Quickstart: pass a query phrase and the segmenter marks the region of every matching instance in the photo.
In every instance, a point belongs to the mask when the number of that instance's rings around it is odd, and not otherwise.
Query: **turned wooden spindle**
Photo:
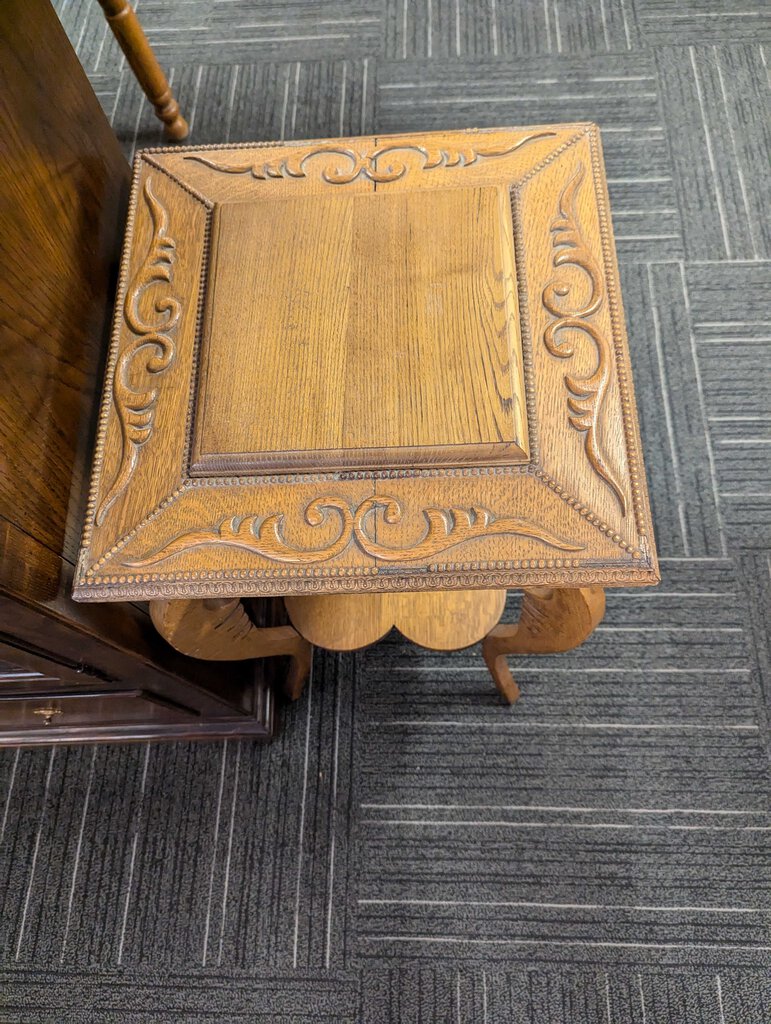
[[[154,106],[157,117],[164,123],[168,139],[178,141],[186,138],[190,129],[182,115],[165,74],[159,64],[134,11],[127,0],[99,0],[110,27],[146,96]]]

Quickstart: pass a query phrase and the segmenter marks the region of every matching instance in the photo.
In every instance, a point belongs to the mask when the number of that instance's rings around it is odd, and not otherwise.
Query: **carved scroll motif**
[[[576,299],[570,278],[559,274],[545,287],[542,296],[543,305],[553,318],[544,331],[544,342],[548,351],[557,358],[568,359],[574,355],[574,332],[580,332],[592,340],[597,352],[597,366],[594,372],[584,377],[566,374],[564,380],[568,393],[569,422],[577,430],[585,434],[584,445],[587,457],[594,470],[611,489],[619,503],[622,515],[626,515],[626,499],[610,466],[599,436],[601,415],[611,377],[612,359],[612,344],[591,319],[602,307],[606,299],[601,272],[581,232],[576,211],[576,198],[584,177],[584,168],[580,163],[575,173],[562,190],[558,204],[558,213],[551,222],[552,242],[554,250],[553,265],[557,271],[564,267],[575,267],[583,271],[590,288],[589,297],[583,304]]]
[[[427,559],[469,540],[500,535],[516,535],[528,537],[560,550],[572,552],[583,550],[583,546],[578,546],[526,520],[509,516],[496,517],[487,509],[480,507],[447,509],[431,508],[423,510],[425,528],[422,536],[411,545],[390,547],[375,539],[372,519],[381,511],[384,526],[399,524],[403,515],[400,503],[392,497],[370,497],[353,510],[341,498],[317,498],[306,507],[304,518],[308,525],[315,527],[327,523],[331,515],[338,519],[336,534],[333,540],[318,548],[303,548],[292,545],[284,538],[284,515],[233,517],[211,528],[185,531],[161,547],[138,559],[124,560],[122,564],[133,569],[155,565],[175,555],[203,546],[237,547],[277,562],[305,565],[326,561],[342,553],[352,540],[366,554],[383,561],[398,562]]]
[[[121,430],[121,454],[117,474],[97,510],[96,523],[101,524],[112,506],[126,488],[137,464],[139,450],[152,436],[158,391],[153,387],[137,390],[132,381],[132,375],[140,374],[142,378],[159,375],[170,367],[176,357],[173,336],[181,311],[181,304],[164,289],[152,301],[152,317],[147,321],[140,312],[140,303],[149,289],[161,284],[171,284],[176,244],[167,234],[168,219],[166,211],[154,194],[149,176],[142,191],[152,219],[152,236],[146,257],[133,279],[126,295],[123,311],[125,321],[133,336],[121,353],[116,364],[113,382],[113,399]]]
[[[402,508],[396,499],[388,497],[373,497],[362,502],[355,511],[353,531],[358,546],[366,553],[381,560],[396,562],[430,558],[450,548],[469,540],[500,535],[516,535],[530,537],[552,547],[567,551],[577,551],[582,549],[524,519],[508,516],[497,517],[485,507],[439,509],[429,508],[422,511],[426,526],[424,534],[415,544],[405,547],[390,547],[376,541],[370,532],[371,518],[380,510],[384,525],[395,525],[402,520]]]
[[[319,526],[329,521],[331,514],[339,518],[339,529],[333,541],[319,548],[309,549],[292,547],[284,538],[284,517],[281,513],[266,516],[252,515],[227,519],[215,527],[185,531],[160,548],[139,559],[127,560],[121,564],[133,567],[153,565],[179,553],[203,546],[213,545],[243,549],[275,561],[297,564],[310,564],[327,560],[341,553],[349,543],[353,527],[353,517],[349,506],[339,499],[327,498],[312,501],[306,508],[304,517],[309,526]]]
[[[198,162],[216,171],[237,175],[250,174],[253,179],[264,180],[282,178],[306,178],[311,164],[319,169],[321,179],[330,184],[340,185],[351,183],[362,175],[374,182],[381,183],[397,181],[407,173],[408,165],[398,154],[414,154],[420,159],[423,171],[443,167],[464,167],[474,165],[478,160],[507,156],[528,143],[543,138],[554,137],[557,132],[545,130],[528,134],[504,149],[482,148],[468,146],[440,149],[432,149],[417,145],[389,145],[363,153],[345,146],[327,145],[304,149],[294,149],[287,154],[282,153],[262,162],[224,162],[197,155],[189,155],[184,159]],[[325,157],[324,163],[314,163],[317,157]]]

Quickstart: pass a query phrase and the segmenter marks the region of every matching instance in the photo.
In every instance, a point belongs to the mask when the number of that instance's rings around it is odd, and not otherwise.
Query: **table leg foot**
[[[495,653],[494,645],[488,643],[489,637],[483,641],[483,657],[494,682],[501,696],[510,704],[514,704],[520,696],[521,691],[513,676],[509,667],[504,653]]]
[[[258,627],[253,623],[239,597],[230,599],[150,601],[150,615],[157,630],[175,649],[189,656],[206,660],[244,660],[254,658],[285,656],[290,657],[290,666],[284,689],[290,700],[296,700],[301,694],[311,668],[312,646],[291,626]]]
[[[511,704],[519,697],[520,691],[506,662],[506,654],[541,654],[562,652],[575,648],[587,639],[602,619],[605,611],[605,593],[601,587],[568,589],[532,588],[524,592],[519,622],[515,624],[500,624],[494,627],[483,641],[483,656],[499,692]]]
[[[302,694],[306,682],[310,674],[313,648],[309,642],[297,633],[296,642],[292,643],[289,653],[290,661],[289,670],[283,686],[284,692],[288,699],[292,701],[298,700]]]

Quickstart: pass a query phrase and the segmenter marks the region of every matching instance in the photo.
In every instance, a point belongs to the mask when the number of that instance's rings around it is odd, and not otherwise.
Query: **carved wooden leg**
[[[605,594],[601,587],[569,589],[532,588],[524,592],[519,622],[515,624],[500,624],[494,627],[483,641],[483,656],[499,692],[511,704],[519,698],[520,691],[506,662],[506,655],[517,653],[528,654],[555,653],[570,650],[585,641],[602,619],[605,611]]]
[[[185,600],[155,600],[150,602],[150,614],[156,629],[176,650],[193,657],[208,660],[239,660],[286,655],[290,656],[290,670],[284,685],[285,691],[292,701],[300,696],[310,670],[312,646],[291,626],[258,627],[251,620],[239,598],[227,599]]]
[[[99,0],[111,29],[123,51],[144,93],[154,106],[157,117],[164,123],[167,136],[173,140],[181,140],[187,137],[189,129],[187,123],[180,113],[179,106],[172,92],[167,79],[157,60],[134,11],[127,0]]]

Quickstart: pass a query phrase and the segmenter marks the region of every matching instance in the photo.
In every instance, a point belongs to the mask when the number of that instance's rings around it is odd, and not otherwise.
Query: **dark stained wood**
[[[0,439],[0,656],[10,667],[0,677],[0,696],[16,695],[15,708],[32,685],[37,695],[84,687],[81,708],[95,707],[92,734],[85,723],[87,713],[70,727],[67,713],[53,716],[50,728],[26,712],[12,714],[0,700],[0,744],[195,734],[270,734],[272,713],[265,675],[250,662],[226,670],[179,655],[158,636],[145,609],[135,606],[82,606],[71,601],[73,570],[86,505],[88,468],[129,185],[129,168],[56,15],[47,0],[8,0],[0,5]],[[144,723],[134,709],[147,704],[113,702],[109,716],[101,699],[93,698],[93,689],[123,691],[135,689],[184,709],[184,721],[162,722],[154,710]],[[19,690],[21,676],[11,668],[41,672],[42,679]]]
[[[77,549],[85,491],[89,435],[103,359],[105,327],[110,315],[109,302],[128,191],[129,168],[53,10],[43,0],[11,1],[0,5],[0,171],[2,175],[2,203],[0,301],[2,305],[2,387],[0,395],[0,515],[55,553],[72,560]]]

